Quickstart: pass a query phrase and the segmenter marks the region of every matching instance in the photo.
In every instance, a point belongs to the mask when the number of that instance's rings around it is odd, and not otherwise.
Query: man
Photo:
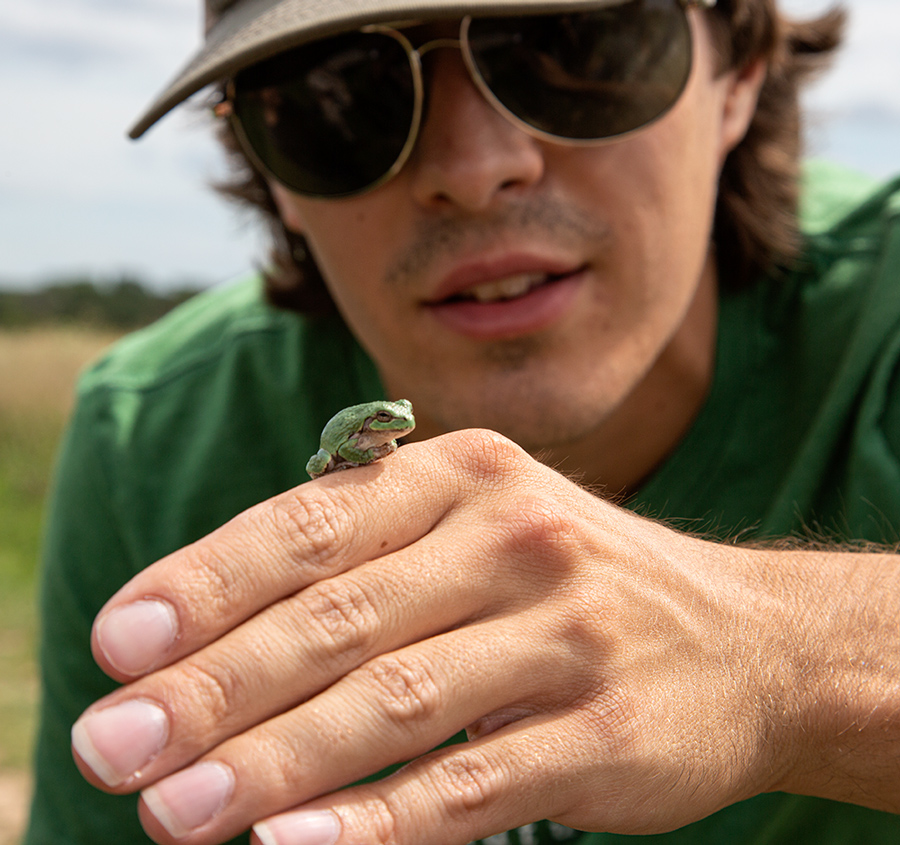
[[[61,463],[47,543],[43,711],[31,842],[137,842],[134,795],[143,827],[155,842],[216,843],[253,828],[262,845],[614,842],[623,834],[659,834],[659,842],[878,842],[899,836],[900,567],[888,550],[900,524],[900,409],[895,388],[900,334],[898,190],[822,169],[806,176],[802,233],[792,215],[796,86],[811,57],[834,46],[836,18],[791,27],[763,0],[704,5],[674,0],[454,7],[359,2],[339,8],[272,0],[212,4],[206,49],[135,129],[137,134],[200,85],[224,79],[218,108],[254,169],[240,191],[276,215],[281,254],[268,275],[275,298],[335,303],[337,313],[315,318],[266,306],[255,282],[198,298],[164,322],[119,347],[87,375]],[[383,461],[302,484],[301,469],[332,412],[379,395],[413,400],[418,426],[411,441]],[[625,500],[620,509],[585,486]]]

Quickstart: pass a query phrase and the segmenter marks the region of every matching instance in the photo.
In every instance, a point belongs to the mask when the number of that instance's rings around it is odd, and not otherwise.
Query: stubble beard
[[[533,454],[557,451],[590,437],[598,431],[620,405],[622,389],[603,372],[602,362],[598,362],[592,377],[582,378],[551,363],[561,359],[553,342],[537,338],[528,338],[509,342],[489,344],[482,349],[474,367],[481,375],[447,382],[436,369],[433,378],[421,378],[418,403],[436,431],[450,431],[471,428],[484,428],[499,432]]]

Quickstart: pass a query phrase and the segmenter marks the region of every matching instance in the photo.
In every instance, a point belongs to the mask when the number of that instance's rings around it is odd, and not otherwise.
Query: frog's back
[[[332,451],[357,431],[366,417],[364,410],[365,404],[344,409],[329,420],[322,432],[322,447]]]

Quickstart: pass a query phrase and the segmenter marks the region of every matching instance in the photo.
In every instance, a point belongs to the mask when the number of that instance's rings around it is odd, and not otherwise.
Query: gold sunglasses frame
[[[469,46],[468,33],[473,17],[468,15],[461,19],[459,38],[439,38],[428,41],[417,47],[395,26],[412,25],[419,22],[399,22],[395,24],[372,24],[361,27],[358,31],[364,33],[381,33],[393,38],[402,46],[407,55],[412,72],[415,101],[409,130],[406,141],[392,166],[379,178],[361,188],[341,193],[319,194],[286,186],[290,190],[307,197],[319,199],[338,199],[365,194],[388,182],[399,173],[408,160],[418,138],[424,109],[425,93],[422,60],[423,56],[436,49],[455,48],[461,51],[469,75],[483,97],[499,114],[522,131],[540,140],[570,146],[597,146],[626,137],[651,125],[665,115],[678,102],[684,87],[671,105],[650,121],[634,129],[614,135],[588,139],[567,138],[543,131],[526,122],[507,108],[490,89],[478,69]],[[235,83],[233,77],[226,82],[224,98],[212,108],[216,118],[229,120],[244,152],[259,171],[275,181],[284,184],[257,155],[234,109]],[[717,0],[677,0],[679,6],[686,11],[690,8],[710,9],[716,5]],[[691,52],[690,65],[694,61]]]

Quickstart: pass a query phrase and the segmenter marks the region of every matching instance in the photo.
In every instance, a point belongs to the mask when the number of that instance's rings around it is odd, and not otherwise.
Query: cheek
[[[675,109],[660,122],[633,136],[600,148],[575,150],[566,154],[567,185],[579,194],[579,202],[586,208],[599,208],[613,231],[617,262],[654,286],[677,271],[678,264],[684,266],[686,278],[696,277],[708,250],[718,182],[718,168],[713,151],[716,147],[705,126],[699,125],[692,108]]]
[[[326,200],[308,198],[293,193],[275,181],[268,183],[280,217],[288,229],[305,237],[313,252],[326,264],[352,257],[357,244],[363,248],[379,241],[378,220],[392,219],[391,213],[379,209],[379,198],[374,194],[346,199]],[[354,235],[349,239],[346,234],[352,231]]]
[[[352,308],[357,300],[365,298],[366,280],[371,280],[378,273],[383,251],[378,248],[386,244],[389,234],[379,220],[392,219],[390,215],[369,209],[368,197],[339,200],[319,200],[302,197],[292,193],[277,183],[271,183],[270,187],[281,219],[288,229],[304,236],[307,246],[335,300],[342,309]]]
[[[646,132],[644,157],[653,172],[648,184],[642,187],[657,210],[656,230],[659,242],[665,244],[671,255],[680,255],[694,271],[708,254],[717,198],[720,169],[718,123],[711,90],[693,91],[689,88],[684,97],[666,117]]]
[[[338,308],[351,325],[373,321],[370,298],[377,293],[375,284],[378,262],[366,239],[355,231],[353,237],[348,237],[346,228],[335,226],[330,228],[326,227],[307,234],[308,247]]]

